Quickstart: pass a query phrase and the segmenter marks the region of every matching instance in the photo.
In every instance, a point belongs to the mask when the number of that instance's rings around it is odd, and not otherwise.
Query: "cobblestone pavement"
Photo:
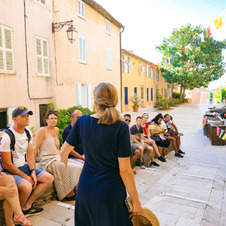
[[[155,213],[159,220],[161,226],[196,226],[200,225],[205,226],[222,226],[226,225],[226,188],[225,184],[226,178],[226,146],[212,146],[208,138],[203,136],[202,131],[202,116],[207,109],[209,105],[195,105],[185,104],[168,111],[162,111],[163,114],[169,113],[173,116],[175,124],[184,135],[181,140],[181,149],[186,152],[184,159],[174,157],[174,152],[169,153],[166,157],[168,162],[164,163],[157,161],[161,167],[153,167],[142,170],[137,167],[135,169],[136,173],[135,178],[140,200],[143,207],[147,207]],[[60,202],[54,201],[44,207],[44,212],[42,215],[29,218],[37,225],[73,225],[73,206],[74,202],[67,204]],[[149,113],[151,119],[159,112],[151,107],[147,108],[140,108],[138,113],[129,112],[132,116],[132,120],[131,124],[134,124],[136,116],[141,115],[145,112]]]

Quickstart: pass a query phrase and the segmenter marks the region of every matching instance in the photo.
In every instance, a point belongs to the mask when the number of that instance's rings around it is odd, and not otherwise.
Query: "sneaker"
[[[30,207],[29,209],[25,210],[23,210],[23,214],[27,217],[41,214],[43,212],[43,208],[36,208]]]
[[[178,152],[179,153],[175,153],[175,156],[178,157],[183,158],[183,156]]]
[[[151,162],[151,165],[155,166],[159,166],[159,164],[154,161],[155,162]]]
[[[158,157],[158,161],[159,160],[163,162],[166,162],[166,160],[163,156],[159,156],[161,157]]]
[[[65,201],[75,201],[76,195],[74,195],[70,197],[65,197]]]
[[[180,148],[178,152],[181,154],[185,154],[185,152],[181,151],[181,150]]]
[[[140,169],[145,169],[145,167],[143,163],[140,163]]]

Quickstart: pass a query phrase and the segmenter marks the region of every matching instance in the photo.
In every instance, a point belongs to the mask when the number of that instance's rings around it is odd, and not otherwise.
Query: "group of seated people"
[[[149,117],[148,113],[144,113],[143,115],[136,118],[136,124],[130,127],[131,149],[132,154],[131,161],[131,165],[139,159],[140,169],[145,169],[144,165],[143,160],[144,151],[146,150],[148,155],[150,159],[150,166],[159,166],[159,164],[154,161],[155,156],[162,162],[166,162],[165,156],[167,148],[168,148],[171,140],[175,153],[175,157],[183,158],[182,154],[186,154],[180,148],[180,135],[176,126],[173,122],[172,118],[169,114],[165,114],[164,116],[160,113],[155,116],[151,121],[148,121]],[[131,121],[131,114],[124,114],[124,120],[129,126]]]
[[[54,182],[55,189],[59,200],[75,200],[75,192],[83,166],[85,159],[83,152],[82,147],[77,147],[70,152],[67,168],[65,170],[65,165],[60,160],[60,137],[59,128],[57,127],[58,117],[57,111],[49,110],[46,114],[44,121],[46,126],[40,128],[35,136],[34,145],[33,144],[32,134],[30,130],[25,128],[29,125],[29,116],[33,115],[33,112],[24,107],[18,107],[12,113],[14,125],[9,128],[0,139],[0,148],[2,172],[0,172],[0,200],[4,200],[4,209],[6,224],[11,226],[14,223],[25,225],[34,225],[26,217],[39,214],[43,211],[43,208],[34,208],[32,204]],[[180,138],[178,131],[169,114],[165,114],[164,119],[161,113],[148,123],[149,116],[146,112],[141,116],[136,117],[136,124],[130,127],[131,149],[133,155],[131,158],[131,164],[140,159],[140,168],[144,170],[143,157],[145,149],[150,157],[150,165],[155,166],[160,166],[154,161],[155,155],[161,162],[166,162],[164,155],[167,148],[171,140],[175,151],[175,156],[182,158],[184,153],[180,149]],[[62,137],[64,142],[65,141],[77,119],[82,115],[82,111],[76,110],[71,113],[71,122],[65,129]],[[131,116],[125,113],[124,120],[129,126],[131,121]],[[36,168],[35,155],[39,156],[41,169]]]
[[[6,224],[7,226],[16,224],[27,225],[34,225],[26,218],[30,216],[42,213],[43,208],[34,208],[32,205],[37,198],[40,197],[53,182],[57,193],[58,199],[69,201],[75,200],[75,192],[83,166],[85,159],[81,147],[76,147],[76,151],[72,149],[69,158],[66,170],[64,163],[60,161],[60,145],[59,128],[57,127],[58,117],[57,111],[50,110],[46,114],[44,121],[46,126],[40,128],[35,136],[33,149],[33,144],[32,134],[30,130],[26,128],[29,124],[29,117],[33,112],[24,107],[18,107],[13,111],[12,116],[14,125],[7,129],[1,137],[0,142],[1,167],[0,171],[0,200],[3,200],[3,206]],[[71,122],[69,126],[65,128],[63,135],[64,142],[78,117],[82,115],[82,111],[76,110],[71,113]],[[35,156],[39,155],[41,169],[36,168]]]

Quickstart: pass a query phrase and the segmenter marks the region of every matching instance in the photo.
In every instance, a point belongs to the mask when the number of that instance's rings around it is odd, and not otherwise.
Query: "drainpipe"
[[[29,76],[29,70],[28,55],[27,37],[27,29],[26,18],[27,20],[26,11],[26,0],[24,0],[24,26],[25,42],[25,49],[26,59],[25,57],[26,61],[26,65],[27,79],[27,90],[28,96],[30,100],[46,99],[52,99],[53,97],[54,96],[48,97],[36,98],[32,98],[30,94]]]
[[[119,36],[120,42],[120,82],[121,96],[121,113],[122,111],[123,100],[122,98],[123,94],[122,96],[123,91],[122,84],[122,59],[121,61],[122,56],[121,51],[122,51],[121,44],[121,38],[122,32],[123,32],[125,28],[123,26],[121,30],[120,28],[120,38]]]

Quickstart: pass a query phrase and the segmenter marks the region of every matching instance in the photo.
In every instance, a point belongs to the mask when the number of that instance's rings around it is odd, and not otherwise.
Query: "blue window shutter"
[[[149,101],[149,88],[147,88],[147,101]]]
[[[151,88],[151,101],[153,101],[153,88]]]
[[[82,103],[81,98],[81,84],[79,83],[77,83],[77,105],[81,105],[81,101]]]
[[[91,93],[91,84],[88,84],[87,87],[87,93],[88,103],[88,107],[91,111],[92,110],[92,106]]]
[[[125,103],[125,105],[128,105],[128,87],[124,87]]]
[[[137,87],[134,87],[134,94],[137,94]]]

